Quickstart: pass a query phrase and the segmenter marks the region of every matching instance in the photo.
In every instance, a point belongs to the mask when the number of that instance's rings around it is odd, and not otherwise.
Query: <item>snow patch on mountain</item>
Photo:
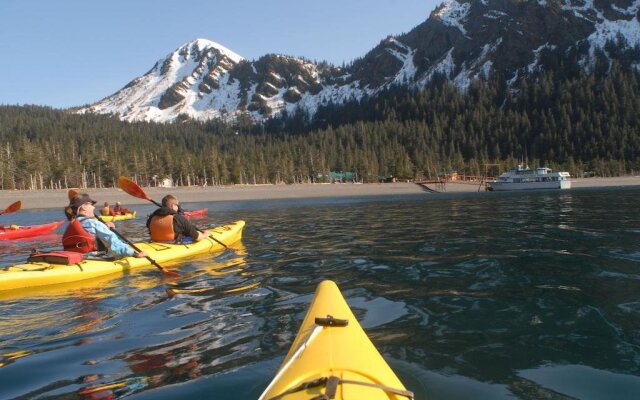
[[[243,57],[234,52],[222,45],[216,42],[206,39],[198,38],[192,42],[195,48],[201,52],[208,49],[212,48],[217,50],[223,55],[231,59],[233,62],[238,63],[244,59]]]
[[[467,32],[464,26],[468,14],[471,8],[471,3],[460,3],[454,0],[448,0],[441,5],[441,7],[434,15],[440,19],[444,25],[450,26],[459,30],[462,34],[466,36]]]
[[[610,41],[616,42],[620,38],[625,40],[630,47],[640,45],[640,31],[638,17],[640,6],[640,0],[636,0],[629,5],[626,9],[610,4],[611,9],[616,11],[619,15],[627,18],[611,19],[610,15],[608,19],[602,10],[595,5],[593,0],[583,0],[582,4],[574,4],[574,2],[567,0],[562,8],[572,12],[577,16],[588,20],[594,23],[595,31],[586,39],[590,43],[589,60],[583,60],[583,64],[586,68],[593,60],[596,49],[604,49],[606,43]]]
[[[453,59],[453,54],[454,48],[450,48],[445,57],[439,62],[435,65],[423,80],[423,85],[425,85],[432,80],[434,74],[438,73],[442,74],[448,78],[452,78],[452,75],[455,69],[455,63]]]
[[[548,42],[543,45],[539,46],[537,49],[533,50],[535,57],[534,62],[528,65],[526,69],[529,73],[539,72],[541,68],[539,61],[543,50],[555,50],[558,46],[550,45]]]
[[[619,19],[614,21],[606,19],[602,16],[602,12],[599,12],[598,19],[600,23],[596,24],[596,31],[587,39],[592,43],[592,47],[596,46],[603,47],[606,42],[610,40],[615,40],[619,37],[624,38],[630,46],[632,46],[640,44],[640,33],[638,20],[634,18],[628,20],[624,19]],[[635,12],[638,12],[638,8],[640,8],[640,0],[634,2]],[[628,15],[634,15],[633,11],[629,14],[629,9],[623,11]]]
[[[502,42],[502,37],[495,42],[496,43],[486,44],[483,46],[481,54],[476,58],[472,64],[470,69],[480,71],[474,77],[474,79],[482,78],[483,79],[488,79],[494,62],[490,59],[490,55],[493,54]],[[461,88],[466,89],[470,83],[468,80],[464,82],[468,85]]]
[[[417,70],[413,60],[416,50],[409,47],[392,37],[390,41],[401,50],[390,48],[386,50],[396,57],[403,64],[393,80],[394,83],[399,84],[405,84],[410,81],[413,80],[416,74]]]

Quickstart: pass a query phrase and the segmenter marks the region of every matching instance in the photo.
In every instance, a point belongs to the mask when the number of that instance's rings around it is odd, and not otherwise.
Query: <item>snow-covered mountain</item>
[[[592,69],[596,57],[622,60],[635,68],[640,68],[640,0],[450,0],[444,2],[432,12],[427,20],[406,34],[388,37],[364,56],[343,69],[327,64],[316,64],[300,58],[270,54],[250,62],[220,44],[204,39],[198,39],[182,46],[156,64],[149,72],[131,82],[118,92],[78,111],[117,115],[126,121],[147,120],[162,122],[174,121],[183,116],[200,120],[216,118],[232,120],[242,113],[248,113],[257,121],[286,111],[291,112],[300,108],[313,115],[319,105],[372,96],[391,85],[422,87],[438,76],[449,80],[464,90],[474,79],[485,79],[494,74],[512,83],[543,70],[556,68],[559,63],[575,63],[578,68]]]

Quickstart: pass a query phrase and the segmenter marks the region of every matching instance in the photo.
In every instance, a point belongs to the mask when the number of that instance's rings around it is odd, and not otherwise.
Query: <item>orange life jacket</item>
[[[160,216],[156,215],[151,218],[149,225],[149,230],[152,241],[161,242],[173,242],[175,239],[175,232],[173,226],[173,215]]]
[[[95,237],[85,230],[81,223],[77,219],[73,219],[65,231],[62,239],[64,250],[82,253],[86,253],[98,250]]]

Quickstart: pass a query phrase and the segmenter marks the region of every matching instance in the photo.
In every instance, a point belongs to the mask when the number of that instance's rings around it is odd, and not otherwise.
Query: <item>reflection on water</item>
[[[541,387],[579,399],[608,399],[613,400],[617,399],[624,400],[636,398],[640,395],[640,377],[600,370],[582,365],[552,365],[519,372],[519,376],[533,382]],[[576,381],[582,384],[576,385]]]
[[[446,399],[633,398],[640,390],[640,355],[639,256],[640,214],[635,206],[639,189],[615,190],[412,196],[381,199],[320,199],[316,200],[193,204],[191,208],[210,208],[206,218],[197,220],[203,226],[242,218],[248,221],[239,251],[197,256],[177,266],[183,278],[175,282],[150,268],[71,286],[0,295],[0,381],[14,384],[2,387],[2,398],[51,398],[222,399],[257,398],[276,371],[295,335],[317,284],[326,278],[336,281],[372,340],[417,399]],[[136,240],[145,238],[144,217],[153,207],[139,207],[140,219],[118,223],[122,232]],[[20,259],[20,247],[0,247],[1,266]],[[46,212],[40,212],[31,219],[46,219]]]

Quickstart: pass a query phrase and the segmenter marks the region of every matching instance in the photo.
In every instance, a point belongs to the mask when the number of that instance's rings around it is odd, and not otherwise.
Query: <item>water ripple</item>
[[[256,398],[272,377],[295,335],[318,283],[326,278],[336,281],[369,336],[417,398],[597,398],[603,393],[625,394],[638,388],[640,345],[637,219],[637,190],[622,191],[513,193],[466,196],[450,195],[412,198],[251,202],[197,204],[210,209],[207,217],[198,221],[203,226],[225,220],[245,219],[247,224],[239,251],[198,256],[170,267],[179,269],[183,278],[175,282],[150,269],[109,277],[84,286],[51,288],[29,293],[0,295],[0,381],[13,383],[2,387],[2,398],[66,398],[209,399]],[[26,244],[0,245],[3,266],[25,258]],[[143,220],[119,224],[121,231],[132,238],[145,238]],[[56,217],[53,212],[25,214],[33,221]],[[59,237],[44,239],[40,245],[55,247]],[[140,215],[148,214],[153,207],[139,207]],[[597,384],[584,386],[584,375]]]

